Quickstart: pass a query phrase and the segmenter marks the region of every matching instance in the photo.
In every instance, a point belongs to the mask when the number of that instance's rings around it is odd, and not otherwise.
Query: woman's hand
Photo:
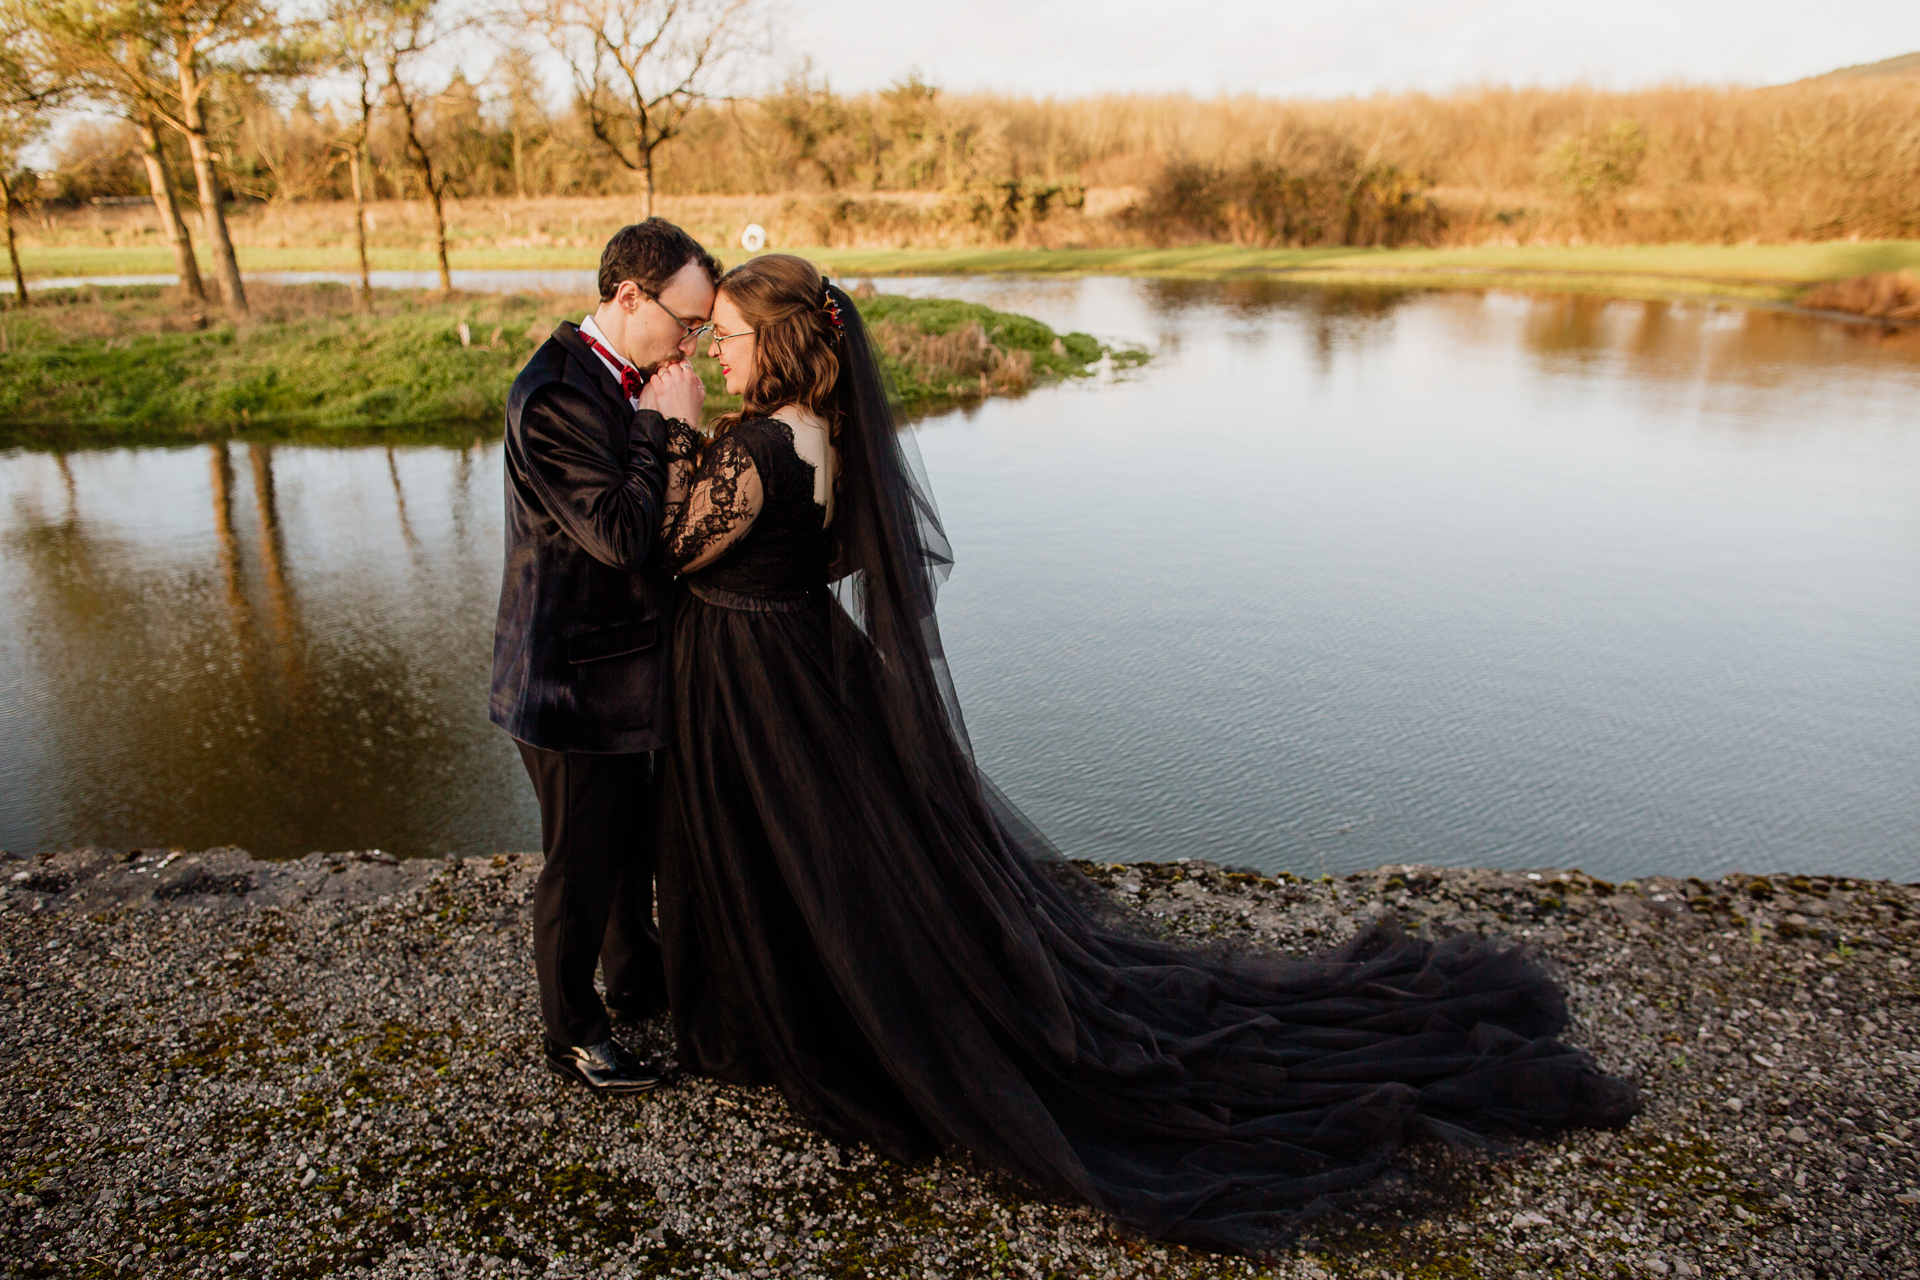
[[[680,420],[692,426],[700,421],[704,397],[704,386],[689,362],[682,361],[661,366],[649,378],[638,399],[638,408],[655,410],[667,418]]]

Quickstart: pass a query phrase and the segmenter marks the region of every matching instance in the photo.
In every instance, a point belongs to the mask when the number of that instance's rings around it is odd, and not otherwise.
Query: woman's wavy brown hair
[[[797,404],[817,414],[837,436],[839,422],[832,395],[842,367],[836,350],[838,331],[825,304],[826,281],[816,267],[805,259],[789,254],[766,254],[735,267],[722,277],[716,288],[730,299],[754,333],[756,365],[753,380],[744,390],[742,411],[719,416],[713,426],[714,440],[745,418],[766,416],[784,405]]]

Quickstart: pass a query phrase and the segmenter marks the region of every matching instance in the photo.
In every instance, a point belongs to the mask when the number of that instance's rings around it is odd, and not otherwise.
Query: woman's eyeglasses
[[[709,340],[715,343],[722,343],[736,337],[751,334],[754,330],[744,330],[726,334],[717,334],[712,320],[690,321],[670,309],[655,295],[641,291],[644,295],[678,324],[686,337],[692,339],[696,345]]]

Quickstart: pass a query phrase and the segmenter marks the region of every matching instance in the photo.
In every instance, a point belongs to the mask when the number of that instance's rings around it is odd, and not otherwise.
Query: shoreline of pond
[[[1363,1201],[1308,1224],[1293,1249],[1256,1263],[1147,1242],[1078,1207],[1040,1203],[960,1156],[905,1169],[814,1134],[773,1092],[690,1078],[646,1099],[606,1103],[549,1082],[538,1066],[528,907],[539,855],[403,860],[372,850],[266,863],[238,850],[76,850],[0,862],[0,920],[8,1000],[0,1251],[18,1275],[58,1274],[91,1264],[171,1276],[221,1275],[254,1258],[292,1274],[585,1276],[609,1265],[648,1274],[841,1276],[869,1268],[959,1276],[1005,1273],[1016,1258],[1043,1275],[1348,1277],[1387,1272],[1430,1274],[1903,1274],[1920,1265],[1920,984],[1920,885],[1794,874],[1607,883],[1575,871],[1493,871],[1401,865],[1310,881],[1191,862],[1081,866],[1169,938],[1229,940],[1296,954],[1333,946],[1388,910],[1416,930],[1501,933],[1540,951],[1569,987],[1573,1040],[1647,1090],[1648,1111],[1620,1131],[1569,1133],[1484,1159],[1418,1147]],[[671,1050],[664,1023],[622,1028],[643,1051]]]
[[[254,286],[254,315],[241,325],[160,286],[101,286],[62,291],[26,310],[0,314],[0,446],[58,450],[102,446],[191,444],[226,439],[336,444],[466,443],[477,428],[497,427],[512,379],[557,323],[591,309],[591,298],[517,294],[454,294],[404,289],[378,289],[370,308],[337,282]],[[966,302],[862,292],[858,304],[869,322],[877,350],[909,417],[1146,361],[1145,350],[1106,344],[1084,333],[1059,333],[1035,319]],[[726,395],[716,363],[696,352],[711,415],[738,408],[738,397]]]
[[[1121,276],[1197,279],[1260,278],[1301,283],[1413,288],[1507,288],[1783,304],[1815,285],[1870,274],[1920,269],[1920,239],[1759,244],[1540,245],[1271,248],[1226,244],[1104,248],[780,246],[777,251],[805,256],[836,276],[968,275]],[[22,249],[31,291],[34,278],[171,273],[170,251],[163,248],[29,247]],[[454,274],[470,271],[590,271],[597,265],[598,249],[563,246],[481,246],[453,247]],[[328,245],[239,246],[244,273],[317,272],[358,273],[354,251],[345,242]],[[374,272],[431,272],[435,265],[431,251],[385,247],[368,251]]]

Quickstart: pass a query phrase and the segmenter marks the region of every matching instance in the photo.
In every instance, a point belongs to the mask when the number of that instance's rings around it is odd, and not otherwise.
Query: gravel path
[[[1254,936],[1284,950],[1332,945],[1385,909],[1434,931],[1485,930],[1531,939],[1560,967],[1574,997],[1577,1037],[1648,1090],[1650,1109],[1625,1131],[1576,1133],[1492,1159],[1423,1148],[1363,1207],[1319,1221],[1290,1252],[1260,1261],[1210,1256],[1135,1238],[1080,1208],[1040,1202],[961,1157],[906,1169],[823,1140],[791,1116],[776,1093],[688,1080],[647,1098],[607,1102],[558,1084],[539,1066],[527,904],[538,857],[399,862],[381,853],[318,855],[293,863],[258,863],[240,852],[78,851],[0,863],[5,1053],[0,1056],[0,1273],[68,1276],[589,1275],[969,1277],[1919,1276],[1920,992],[1913,973],[1920,886],[1792,876],[1608,885],[1581,875],[1394,868],[1312,883],[1189,863],[1089,868],[1178,936]],[[623,1029],[642,1051],[667,1051],[663,1026]]]

